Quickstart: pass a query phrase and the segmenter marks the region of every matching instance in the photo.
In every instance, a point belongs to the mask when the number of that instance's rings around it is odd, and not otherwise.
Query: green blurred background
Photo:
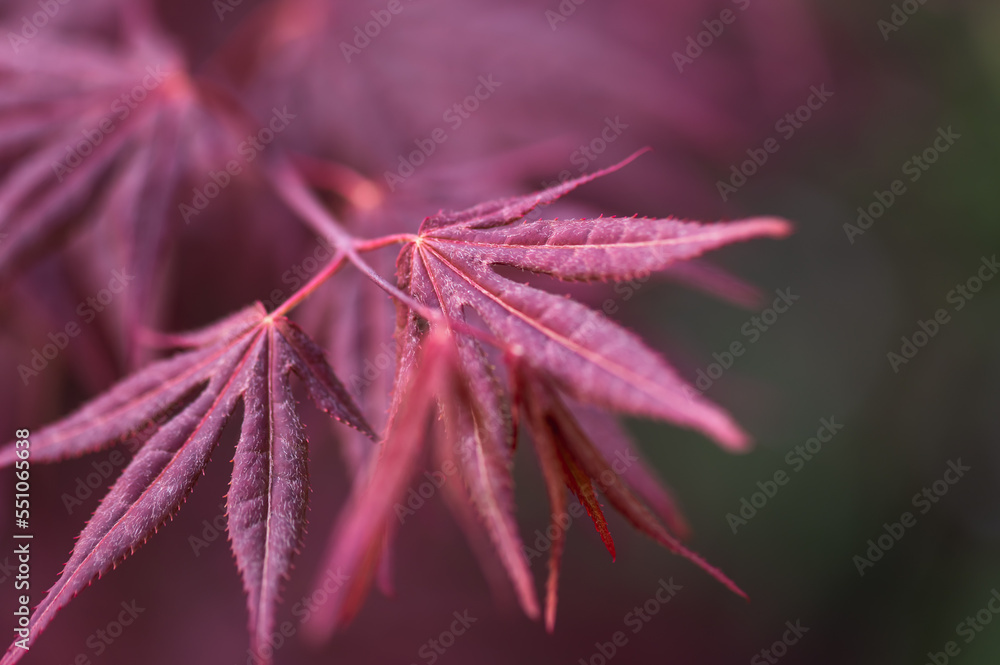
[[[690,436],[647,423],[633,423],[647,453],[677,491],[696,532],[696,547],[748,589],[752,604],[720,602],[709,610],[720,641],[727,642],[738,622],[746,631],[739,649],[719,646],[725,657],[676,662],[745,662],[782,635],[784,621],[800,618],[811,630],[782,662],[925,663],[951,639],[961,651],[949,660],[967,665],[1000,663],[1000,619],[974,633],[955,634],[959,623],[983,610],[1000,584],[1000,448],[1000,280],[992,279],[958,312],[947,294],[976,274],[982,260],[1000,253],[1000,122],[1000,4],[930,2],[885,42],[874,26],[892,10],[884,3],[818,3],[829,34],[854,43],[857,57],[830,86],[835,96],[730,200],[744,213],[778,213],[799,223],[792,239],[726,251],[730,266],[768,288],[789,288],[801,299],[738,358],[706,394],[733,411],[757,438],[757,449],[744,457],[729,456]],[[752,314],[705,302],[701,295],[652,287],[627,306],[646,334],[667,328],[685,357],[703,360],[687,369],[691,377],[734,341],[750,341],[740,330]],[[905,510],[915,514],[916,524],[861,577],[854,562]],[[725,519],[780,469],[791,479],[735,535]],[[951,318],[914,358],[894,371],[887,358],[942,307]],[[897,178],[907,189],[867,231],[850,239],[844,228]],[[814,435],[822,417],[834,417],[844,428],[797,472],[784,457]],[[942,126],[962,135],[915,183],[902,170],[906,162],[929,147]],[[912,496],[943,477],[950,459],[972,468],[922,515]],[[864,110],[861,131],[846,137],[827,127]],[[632,597],[643,599],[649,580],[615,571],[633,583]],[[897,79],[864,75],[886,67],[902,73]]]

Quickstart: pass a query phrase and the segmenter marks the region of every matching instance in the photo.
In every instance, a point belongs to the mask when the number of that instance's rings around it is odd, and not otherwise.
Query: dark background
[[[466,610],[478,620],[441,658],[440,663],[601,663],[594,650],[621,629],[629,635],[613,663],[752,663],[797,620],[809,630],[780,663],[925,663],[953,639],[962,665],[995,663],[1000,655],[1000,625],[987,625],[967,644],[955,626],[984,608],[1000,584],[998,495],[1000,376],[998,280],[987,283],[959,312],[947,296],[1000,250],[997,176],[1000,7],[990,2],[927,2],[886,38],[878,25],[894,11],[889,2],[749,2],[619,2],[587,0],[553,30],[544,12],[559,10],[553,2],[404,2],[402,12],[348,64],[338,47],[386,3],[329,4],[331,15],[274,50],[258,47],[259,63],[213,55],[242,35],[263,3],[242,2],[220,22],[210,2],[163,3],[162,18],[197,70],[230,81],[261,119],[285,104],[300,118],[282,139],[289,147],[348,164],[382,187],[384,171],[442,122],[442,112],[474,90],[479,75],[493,74],[502,85],[448,140],[426,166],[449,174],[441,191],[414,177],[391,200],[407,229],[439,208],[535,189],[567,168],[578,145],[597,137],[607,118],[619,117],[629,127],[586,170],[607,166],[648,144],[654,152],[573,196],[565,209],[711,220],[766,214],[793,220],[794,236],[725,248],[711,258],[769,293],[786,288],[801,298],[713,383],[706,395],[732,412],[757,441],[749,455],[730,455],[697,435],[659,422],[628,421],[644,452],[678,496],[694,532],[689,544],[749,592],[749,604],[611,517],[619,557],[613,564],[589,525],[576,522],[570,530],[555,634],[524,618],[508,598],[493,598],[457,525],[435,499],[401,529],[396,598],[372,596],[353,625],[319,649],[295,636],[276,655],[277,663],[422,663],[418,648],[447,628],[453,612]],[[96,663],[243,663],[247,644],[243,593],[224,535],[195,557],[188,538],[220,513],[236,431],[232,425],[192,498],[149,544],[66,608],[23,662],[62,665],[84,652]],[[267,293],[287,267],[311,250],[311,238],[280,210],[270,223],[233,223],[227,233],[181,228],[168,329],[204,323]],[[692,381],[735,341],[750,342],[741,329],[756,313],[669,282],[653,281],[624,302],[617,317],[661,351]],[[27,396],[15,369],[51,327],[17,292],[4,296],[2,431],[41,427],[93,393],[77,365],[60,361]],[[45,521],[36,537],[33,582],[47,588],[99,498],[95,494],[68,516],[61,497],[103,454],[36,470],[34,514]],[[305,406],[312,438],[310,531],[278,621],[308,590],[329,526],[347,491],[345,470],[326,424]],[[834,94],[736,193],[721,201],[716,183],[776,133],[775,122],[806,101],[811,86],[824,86]],[[546,524],[548,505],[530,446],[519,446],[516,475],[521,534],[529,544]],[[103,655],[95,656],[87,638],[116,618],[120,602],[134,600],[146,610]],[[684,587],[637,635],[623,624],[626,614],[652,597],[662,578]],[[886,358],[942,307],[951,319],[897,372]],[[781,469],[791,477],[735,535],[726,518]],[[680,73],[673,56],[728,7],[737,18]],[[907,190],[853,243],[844,229],[897,178]],[[917,522],[861,576],[854,561],[907,510]],[[948,127],[961,137],[914,183],[902,168]],[[796,473],[784,458],[816,433],[824,417],[844,428]],[[971,469],[922,515],[911,499],[959,460]],[[491,161],[522,149],[510,174]],[[3,607],[11,606],[12,580],[0,573]],[[267,243],[280,236],[286,253],[276,258]],[[541,586],[546,565],[535,559],[532,567]],[[83,12],[89,0],[74,0],[65,10]],[[217,262],[236,267],[220,281]],[[22,13],[16,4],[5,16],[17,23]],[[307,56],[288,56],[304,43]]]

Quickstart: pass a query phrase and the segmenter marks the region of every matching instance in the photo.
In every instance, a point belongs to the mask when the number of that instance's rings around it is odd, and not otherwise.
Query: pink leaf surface
[[[253,648],[259,649],[271,636],[280,585],[302,540],[308,491],[305,433],[297,417],[288,378],[292,371],[300,377],[318,406],[343,422],[371,435],[370,429],[326,363],[319,348],[289,320],[267,316],[259,304],[185,338],[205,345],[157,362],[118,384],[68,417],[38,432],[31,441],[35,461],[51,461],[100,449],[138,431],[154,428],[156,432],[140,449],[106,495],[80,535],[60,577],[31,615],[31,643],[75,595],[132,553],[178,510],[204,469],[226,423],[241,399],[244,405],[243,425],[234,461],[232,485],[228,501],[230,537],[247,592]],[[11,665],[27,652],[11,645],[0,663]],[[11,464],[15,456],[13,442],[0,450],[0,464]]]
[[[722,408],[702,398],[660,355],[619,324],[577,302],[510,279],[493,268],[504,266],[573,281],[626,280],[652,271],[675,272],[735,299],[748,297],[746,289],[710,270],[676,268],[708,251],[745,239],[786,236],[791,227],[781,219],[761,218],[714,224],[648,218],[529,219],[528,215],[591,180],[621,168],[639,153],[610,168],[536,193],[427,217],[416,235],[398,234],[364,245],[348,237],[302,185],[291,204],[341,244],[322,278],[334,274],[346,257],[396,299],[396,355],[391,389],[365,396],[368,407],[385,412],[385,437],[372,453],[352,441],[346,450],[355,478],[351,494],[333,534],[323,571],[347,582],[310,616],[309,631],[320,638],[355,616],[376,576],[384,589],[391,589],[390,564],[396,524],[394,512],[435,436],[434,458],[454,465],[457,477],[445,488],[446,500],[479,547],[490,545],[524,613],[554,629],[568,490],[581,502],[613,559],[616,553],[601,496],[641,532],[697,564],[737,594],[744,595],[732,581],[678,541],[688,531],[672,497],[643,462],[609,411],[657,418],[704,433],[728,449],[745,450],[750,439]],[[309,490],[308,444],[290,382],[293,373],[317,407],[371,439],[375,434],[328,362],[325,350],[278,310],[269,315],[260,302],[203,329],[177,334],[145,333],[153,344],[183,349],[173,357],[152,362],[32,437],[32,458],[42,463],[92,453],[139,433],[149,437],[108,492],[79,537],[62,574],[31,616],[32,642],[75,595],[134,551],[177,511],[203,471],[231,414],[244,405],[227,504],[229,537],[247,596],[251,648],[260,662],[268,662],[281,591],[303,539]],[[533,442],[541,464],[556,534],[551,545],[543,613],[540,608],[525,546],[518,531],[512,469],[519,416]],[[132,156],[139,171],[113,192],[111,209],[121,208],[123,218],[168,195],[145,177],[176,140],[175,119],[167,118],[160,145],[138,149]],[[364,305],[356,283],[333,300],[359,314],[336,346],[339,357],[377,347],[360,326],[379,324],[392,315]],[[402,242],[396,265],[398,287],[387,284],[359,253]],[[29,161],[0,194],[0,207],[30,195],[37,169]],[[135,257],[154,262],[161,230],[155,225],[126,243]],[[16,460],[13,442],[0,449],[0,468]],[[13,665],[25,652],[12,645],[0,665]],[[321,279],[291,296],[292,306],[319,287]],[[362,366],[355,357],[347,366],[354,380]]]
[[[781,237],[791,231],[787,221],[765,218],[707,225],[680,221],[631,218],[604,218],[566,221],[550,220],[518,221],[540,204],[551,202],[589,180],[619,169],[640,153],[621,163],[595,174],[567,182],[535,194],[490,202],[461,212],[442,213],[423,222],[420,235],[402,250],[399,262],[400,284],[420,301],[443,309],[449,320],[463,321],[462,307],[471,306],[505,345],[521,350],[530,364],[556,379],[562,389],[581,401],[637,415],[656,417],[702,431],[726,447],[739,450],[748,446],[748,438],[724,411],[702,398],[658,355],[625,329],[585,306],[503,278],[490,267],[498,263],[571,280],[626,279],[640,272],[665,269],[675,262],[733,242],[761,236]]]
[[[325,573],[349,576],[350,588],[313,617],[312,632],[323,636],[355,615],[383,551],[393,506],[400,501],[421,457],[435,402],[444,418],[445,452],[437,457],[454,461],[473,511],[512,583],[524,612],[532,618],[540,614],[523,546],[514,517],[512,465],[514,407],[523,412],[542,465],[557,534],[551,547],[544,617],[548,630],[553,629],[564,534],[557,521],[566,509],[565,484],[581,501],[613,558],[616,551],[594,485],[636,528],[705,569],[734,592],[744,595],[727,577],[678,542],[624,482],[626,474],[668,524],[684,535],[687,529],[669,494],[645,468],[613,421],[592,406],[656,417],[702,431],[729,448],[744,449],[749,439],[722,409],[700,398],[662,358],[624,328],[578,303],[509,280],[492,269],[497,263],[571,280],[627,279],[638,273],[670,268],[673,264],[730,243],[760,236],[781,237],[790,231],[785,221],[769,218],[714,224],[631,218],[602,218],[570,221],[525,219],[525,215],[590,180],[625,164],[535,194],[490,202],[460,212],[443,212],[424,220],[419,234],[407,240],[397,259],[397,283],[407,296],[424,306],[432,319],[402,303],[397,306],[398,363],[387,437],[364,482],[357,486],[333,541]],[[612,437],[598,448],[565,404],[562,393],[590,406],[578,409],[596,430]],[[611,467],[617,451],[630,462],[620,475]],[[467,524],[467,512],[458,511],[459,520]]]

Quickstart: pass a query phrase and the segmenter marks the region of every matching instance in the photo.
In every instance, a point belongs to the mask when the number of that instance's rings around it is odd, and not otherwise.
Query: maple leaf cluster
[[[669,493],[642,462],[619,472],[612,467],[613,450],[634,450],[613,414],[654,418],[702,432],[729,450],[743,450],[750,440],[724,410],[700,396],[655,350],[599,310],[510,277],[513,273],[576,282],[628,280],[654,272],[673,274],[739,299],[741,292],[709,267],[691,260],[729,243],[790,233],[789,223],[772,217],[706,224],[675,219],[587,216],[558,219],[545,210],[579,186],[625,166],[628,162],[538,191],[413,220],[405,193],[393,197],[351,168],[276,145],[245,169],[289,215],[323,239],[327,258],[290,296],[265,308],[259,301],[198,331],[154,334],[162,279],[178,189],[229,158],[225,138],[239,139],[254,123],[237,95],[192,76],[175,48],[140,2],[129,10],[104,2],[123,34],[113,54],[81,41],[60,45],[40,34],[31,58],[1,60],[3,149],[16,158],[0,184],[0,279],[9,284],[93,225],[123,250],[125,264],[139,275],[139,285],[128,292],[124,322],[131,373],[66,416],[31,434],[31,460],[53,462],[105,449],[141,433],[145,440],[83,529],[60,576],[30,616],[31,643],[75,595],[131,554],[178,511],[208,462],[230,417],[243,407],[227,502],[228,533],[247,596],[251,648],[266,661],[281,589],[303,540],[309,491],[308,442],[295,399],[292,375],[318,408],[352,429],[338,432],[353,475],[351,494],[333,533],[324,569],[346,577],[347,586],[311,617],[313,633],[324,634],[355,615],[375,578],[385,578],[398,522],[393,510],[428,457],[459,471],[444,486],[445,499],[472,538],[489,542],[525,613],[553,630],[564,533],[559,527],[551,548],[544,605],[540,606],[515,517],[512,470],[514,448],[523,432],[537,453],[554,519],[565,513],[570,493],[582,504],[611,555],[616,555],[601,496],[641,532],[698,565],[738,594],[738,586],[680,542],[687,529]],[[373,346],[392,335],[394,372],[359,391],[336,376],[357,376],[359,344]],[[280,16],[287,25],[303,31],[303,1]],[[332,191],[352,212],[342,220],[320,189]],[[0,448],[0,467],[15,463],[14,442]],[[13,665],[26,651],[13,644],[0,662]],[[303,330],[333,329],[325,345]],[[400,245],[394,271],[384,249]],[[154,346],[176,349],[173,355],[155,358]],[[335,293],[324,287],[334,275],[343,279]],[[299,324],[288,316],[305,302]]]

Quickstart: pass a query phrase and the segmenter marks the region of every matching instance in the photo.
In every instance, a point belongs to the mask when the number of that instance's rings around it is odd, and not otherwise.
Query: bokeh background
[[[587,299],[618,298],[620,319],[668,357],[692,382],[736,341],[746,348],[705,392],[732,412],[757,441],[749,455],[731,456],[697,434],[655,422],[627,421],[641,448],[680,500],[694,533],[689,544],[749,592],[749,604],[611,516],[619,557],[612,563],[593,529],[581,520],[570,528],[556,633],[524,618],[508,596],[491,592],[459,528],[434,498],[399,531],[395,598],[373,594],[354,624],[322,646],[295,635],[276,652],[277,663],[431,663],[420,649],[465,610],[477,620],[435,663],[603,663],[598,645],[625,631],[613,663],[928,663],[953,640],[961,665],[997,663],[1000,656],[1000,621],[988,607],[1000,587],[1000,344],[1000,280],[987,281],[959,310],[952,294],[1000,251],[997,102],[1000,91],[1000,9],[995,2],[721,1],[409,2],[348,62],[343,48],[386,2],[159,2],[156,19],[193,73],[266,121],[277,106],[297,116],[279,139],[285,149],[345,164],[369,182],[374,207],[360,212],[333,194],[328,203],[353,223],[410,230],[433,211],[538,188],[564,172],[592,172],[649,145],[653,150],[629,167],[572,194],[559,211],[716,220],[766,214],[793,219],[797,232],[785,241],[757,241],[716,252],[712,261],[760,288],[764,300],[744,308],[671,281],[652,280],[625,298],[608,286],[573,292]],[[137,553],[66,608],[23,663],[247,663],[244,597],[224,533],[195,554],[190,537],[210,535],[227,487],[235,430],[232,426],[185,508]],[[107,274],[91,260],[102,240],[99,221],[33,260],[5,284],[0,312],[0,432],[39,428],[128,372],[136,356],[125,351],[118,304],[26,387],[16,368]],[[165,330],[203,324],[283,286],[282,273],[314,249],[315,239],[268,195],[251,169],[194,225],[185,225],[172,204],[165,225],[172,237],[152,319]],[[52,582],[104,488],[68,508],[64,497],[108,452],[35,470],[33,512],[37,526],[32,583],[42,590]],[[310,590],[328,532],[348,489],[347,470],[329,425],[307,408],[313,482],[309,534],[278,621]],[[70,0],[19,61],[5,53],[3,113],[17,105],[19,76],[31,76],[31,58],[50,63],[40,49],[69,35],[95,45],[120,39],[102,27],[117,3]],[[529,545],[547,524],[549,504],[529,445],[517,450],[517,495],[522,536]],[[392,192],[383,175],[437,127],[446,127],[447,141]],[[917,522],[861,575],[856,560],[908,510]],[[771,137],[780,148],[735,191],[721,197],[718,186]],[[950,319],[906,364],[888,360],[942,307]],[[663,579],[683,586],[636,634],[626,615],[652,598]],[[781,470],[790,478],[744,525],[727,518]],[[923,513],[912,499],[959,461],[970,469]],[[476,89],[481,75],[501,84],[455,128],[444,114]],[[822,424],[831,418],[844,427],[805,464],[788,462]],[[847,229],[898,179],[906,188],[862,234]],[[949,130],[959,137],[914,181],[906,164]],[[776,123],[808,101],[813,86],[833,93],[790,135]],[[799,299],[757,336],[746,333],[781,288]],[[0,552],[0,625],[9,625],[14,581],[5,544]],[[173,203],[187,202],[208,171],[192,159],[179,177]],[[98,634],[133,600],[144,611],[109,645]],[[3,8],[4,35],[37,9],[34,2],[10,2]],[[609,121],[623,128],[591,159],[578,150],[599,137]],[[337,313],[305,308],[302,321],[335,325]],[[773,647],[786,634],[786,621],[809,629],[793,645]],[[233,154],[237,144],[222,135],[215,154]],[[541,586],[546,566],[539,557],[532,566]],[[11,495],[10,473],[3,473],[0,492]],[[980,630],[959,625],[979,613]],[[24,155],[7,153],[5,173]],[[13,529],[4,509],[0,529]]]

